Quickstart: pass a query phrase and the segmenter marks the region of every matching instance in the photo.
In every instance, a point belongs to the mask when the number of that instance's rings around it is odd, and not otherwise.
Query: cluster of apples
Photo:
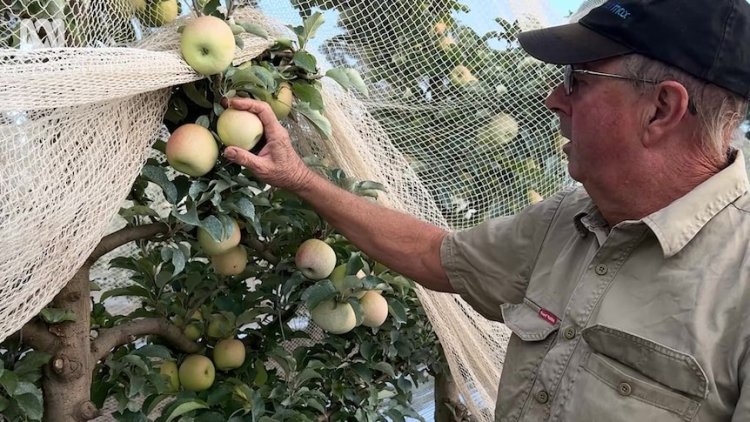
[[[345,297],[353,296],[358,299],[363,316],[362,325],[369,327],[380,327],[385,321],[388,314],[388,304],[385,298],[376,290],[369,290],[354,292],[346,287],[344,281],[346,277],[346,264],[336,266],[337,260],[334,250],[325,242],[318,239],[308,239],[300,245],[295,256],[295,264],[302,274],[309,279],[318,280],[329,278],[340,294]],[[357,319],[353,306],[348,302],[342,302],[334,298],[321,302],[310,311],[312,320],[324,330],[333,334],[343,334],[349,332],[357,326]],[[363,272],[359,271],[356,276],[360,279],[366,277]]]
[[[213,348],[212,356],[213,360],[201,354],[193,354],[186,357],[178,368],[174,361],[163,361],[159,372],[166,376],[169,382],[170,391],[174,392],[179,391],[180,387],[188,391],[202,391],[211,387],[214,383],[216,370],[223,371],[229,371],[241,367],[245,360],[246,354],[245,347],[241,340],[230,336],[233,330],[231,322],[222,314],[211,315],[205,334],[210,340],[217,340]],[[203,336],[203,319],[200,312],[196,311],[183,329],[185,336],[195,342]],[[179,325],[180,321],[175,321]]]
[[[245,248],[240,244],[241,238],[241,230],[236,220],[232,219],[231,223],[232,231],[220,239],[214,239],[208,231],[203,228],[198,228],[197,237],[199,245],[203,251],[209,258],[215,272],[220,275],[232,276],[241,274],[245,269],[248,262],[248,257]]]

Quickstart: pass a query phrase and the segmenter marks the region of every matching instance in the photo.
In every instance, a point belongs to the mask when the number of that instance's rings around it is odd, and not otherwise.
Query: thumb
[[[227,159],[240,165],[244,167],[253,168],[257,158],[253,154],[246,150],[240,148],[234,147],[228,147],[223,151],[223,156]]]

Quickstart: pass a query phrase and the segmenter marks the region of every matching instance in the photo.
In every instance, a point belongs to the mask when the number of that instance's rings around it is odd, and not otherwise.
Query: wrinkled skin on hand
[[[227,147],[224,152],[224,156],[229,160],[249,169],[260,180],[270,185],[296,192],[303,188],[314,176],[313,172],[307,167],[293,148],[288,132],[279,122],[270,106],[264,102],[246,98],[233,97],[221,100],[224,107],[251,112],[257,115],[263,124],[266,143],[260,152],[256,155],[237,147]]]

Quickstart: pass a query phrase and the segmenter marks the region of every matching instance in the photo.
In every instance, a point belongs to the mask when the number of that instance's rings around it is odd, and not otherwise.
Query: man
[[[495,219],[464,232],[450,233],[359,198],[334,186],[304,166],[289,144],[288,136],[266,104],[234,98],[230,106],[258,113],[266,128],[267,146],[258,156],[230,147],[224,155],[248,168],[268,183],[294,191],[371,257],[435,290],[458,293],[487,318],[504,322],[513,331],[500,383],[497,421],[750,421],[750,221],[750,197],[742,153],[731,148],[730,141],[746,113],[750,91],[750,5],[744,0],[610,0],[592,11],[578,23],[520,34],[521,45],[532,55],[547,62],[566,65],[564,83],[552,91],[545,104],[559,116],[562,134],[572,141],[565,146],[571,176],[584,185],[560,193],[514,216]]]

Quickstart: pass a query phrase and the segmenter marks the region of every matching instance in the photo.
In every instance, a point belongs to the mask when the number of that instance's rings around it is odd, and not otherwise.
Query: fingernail
[[[235,150],[233,149],[225,149],[224,153],[223,154],[225,158],[232,160],[235,158],[236,158],[237,154]]]

